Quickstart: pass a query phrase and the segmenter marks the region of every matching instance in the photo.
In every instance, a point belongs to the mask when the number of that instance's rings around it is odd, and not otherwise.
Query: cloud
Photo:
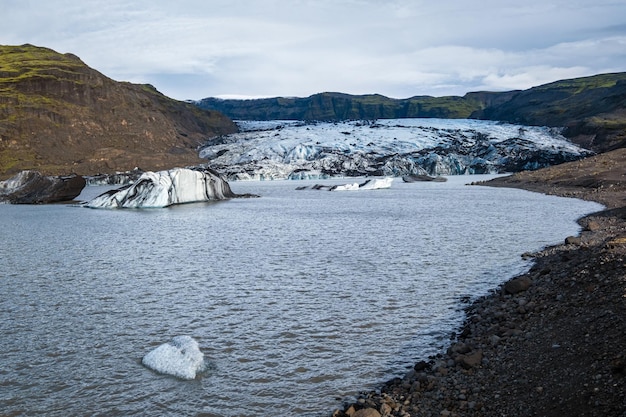
[[[88,64],[114,79],[150,83],[166,94],[181,99],[223,95],[266,96],[278,95],[303,96],[322,91],[340,91],[354,94],[379,93],[394,97],[406,97],[423,94],[444,95],[480,90],[503,90],[525,88],[562,78],[626,69],[626,26],[622,21],[626,11],[625,2],[606,0],[529,0],[525,2],[486,0],[477,5],[462,1],[391,0],[387,2],[371,0],[183,0],[176,2],[161,0],[86,0],[80,1],[4,0],[0,8],[5,20],[0,28],[0,39],[9,44],[31,43],[78,55]]]

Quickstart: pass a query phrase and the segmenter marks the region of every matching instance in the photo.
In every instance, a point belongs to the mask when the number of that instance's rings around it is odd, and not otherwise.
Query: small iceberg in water
[[[391,187],[393,181],[393,177],[384,177],[386,178],[375,179],[369,180],[359,185],[359,189],[364,190],[387,189]]]
[[[356,183],[335,186],[330,188],[331,191],[345,191],[368,190],[383,189],[390,188],[394,178],[388,177],[380,179],[370,179],[360,184]]]
[[[195,379],[197,374],[203,371],[206,367],[203,354],[199,348],[198,342],[190,336],[176,336],[170,341],[159,346],[144,356],[142,360],[143,365],[157,372],[188,380]]]
[[[325,189],[331,191],[347,191],[368,190],[385,189],[390,188],[394,178],[388,177],[384,178],[374,179],[369,179],[362,183],[351,183],[340,185],[336,185],[330,186],[317,184],[309,188],[315,190],[320,190]],[[309,187],[298,187],[297,190],[304,190]]]

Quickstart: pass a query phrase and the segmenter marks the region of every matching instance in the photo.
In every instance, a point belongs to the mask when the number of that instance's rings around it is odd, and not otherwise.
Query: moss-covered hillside
[[[84,175],[130,170],[136,167],[153,170],[200,163],[196,149],[206,138],[236,131],[236,127],[231,120],[217,112],[204,110],[184,102],[169,99],[149,85],[139,85],[114,81],[86,65],[76,56],[30,45],[16,46],[0,46],[0,178],[5,178],[21,170],[34,169],[50,174],[64,174],[72,172]]]
[[[473,117],[505,121],[524,124],[566,127],[566,135],[579,144],[600,151],[620,148],[626,146],[626,73],[613,73],[558,81],[519,92],[506,102],[487,107],[483,110],[475,113]]]
[[[450,118],[467,118],[474,112],[483,108],[483,103],[472,96],[466,97],[441,97],[419,96],[406,99],[395,99],[376,94],[358,96],[332,92],[316,94],[305,98],[282,97],[262,99],[240,100],[226,100],[214,98],[206,98],[195,103],[201,108],[219,111],[236,120],[313,120],[326,121],[389,118],[423,117]]]

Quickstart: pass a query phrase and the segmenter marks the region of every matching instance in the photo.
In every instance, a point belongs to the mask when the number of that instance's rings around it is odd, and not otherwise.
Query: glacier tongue
[[[151,208],[166,207],[170,205],[215,200],[221,200],[237,196],[231,190],[229,184],[225,181],[215,172],[209,169],[199,168],[195,169],[177,168],[172,170],[153,172],[145,172],[132,184],[100,195],[85,204],[86,207],[95,208]]]
[[[445,175],[499,173],[535,169],[580,158],[590,153],[568,142],[555,128],[522,126],[489,121],[434,119],[388,119],[375,121],[317,122],[281,121],[257,122],[244,121],[238,122],[242,132],[212,139],[200,150],[200,156],[207,159],[212,167],[232,179],[314,179],[338,176],[368,176]]]

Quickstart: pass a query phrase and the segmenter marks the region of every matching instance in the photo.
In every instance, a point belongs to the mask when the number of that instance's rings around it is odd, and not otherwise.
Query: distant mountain
[[[379,95],[351,95],[339,93],[322,93],[303,98],[288,98],[282,97],[262,99],[240,100],[205,98],[195,103],[201,108],[219,111],[236,120],[304,120],[331,121],[365,119],[369,120],[387,118],[444,118],[453,119],[470,118],[492,120],[538,126],[565,127],[564,135],[576,143],[596,151],[603,151],[625,146],[626,142],[626,73],[614,73],[560,81],[521,91],[495,92],[471,92],[462,97],[456,96],[438,97],[420,96],[404,99],[394,99]]]
[[[16,46],[0,46],[0,178],[6,178],[21,170],[32,169],[48,174],[64,174],[72,172],[84,175],[130,170],[137,166],[148,171],[197,164],[203,162],[198,156],[197,147],[213,136],[237,132],[237,127],[230,119],[215,111],[201,109],[191,104],[170,99],[157,91],[153,86],[114,81],[86,65],[76,56],[30,45]]]
[[[471,117],[530,125],[555,126],[566,127],[564,134],[572,141],[587,148],[602,152],[626,146],[626,73],[613,73],[559,81],[518,92],[505,102],[488,106],[482,110],[474,113]]]
[[[390,119],[395,118],[449,118],[454,119],[467,118],[477,110],[482,109],[483,105],[479,97],[441,97],[419,96],[406,99],[395,99],[376,94],[368,95],[354,95],[332,92],[326,92],[313,95],[305,98],[283,97],[243,100],[211,98],[206,98],[196,102],[200,108],[220,111],[235,120],[288,120],[321,121]]]

